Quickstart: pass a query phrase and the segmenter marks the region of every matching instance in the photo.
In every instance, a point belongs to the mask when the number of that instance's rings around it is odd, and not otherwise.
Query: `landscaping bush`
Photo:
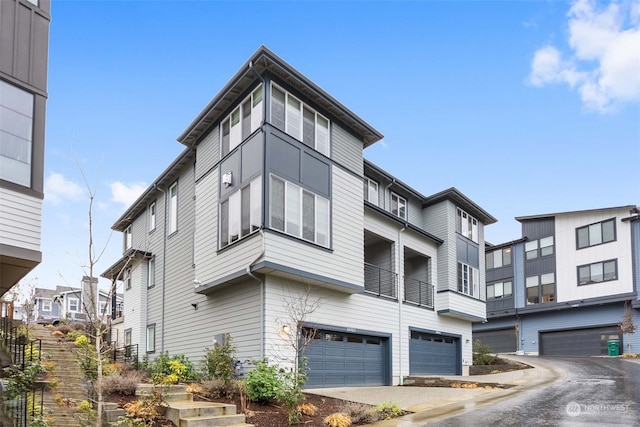
[[[372,408],[371,411],[377,416],[379,420],[389,420],[398,417],[405,412],[393,402],[386,402]]]
[[[55,328],[55,330],[60,332],[66,335],[70,332],[74,330],[73,329],[70,325],[62,323]]]
[[[249,400],[256,402],[266,402],[275,398],[280,390],[282,384],[276,365],[269,365],[267,359],[255,362],[256,368],[248,372],[246,380],[246,389]]]
[[[179,355],[169,356],[168,352],[159,354],[152,362],[146,364],[146,367],[154,383],[171,384],[187,381],[195,381],[199,379],[192,362],[185,355]]]
[[[114,375],[103,377],[102,385],[104,394],[135,395],[135,391],[138,384],[145,381],[147,377],[144,372],[131,370],[122,372],[118,375]]]
[[[324,422],[327,426],[332,427],[351,427],[352,421],[348,415],[343,413],[335,413],[325,417]]]
[[[226,334],[223,345],[216,342],[213,349],[206,348],[204,357],[201,362],[205,378],[211,379],[217,379],[222,381],[224,387],[228,387],[235,375],[235,354],[237,349],[232,343],[232,338],[230,334]]]
[[[497,357],[493,355],[490,347],[479,340],[475,340],[473,344],[473,365],[493,365],[496,361]]]
[[[371,424],[379,420],[378,416],[372,411],[370,406],[365,404],[353,402],[346,402],[341,409],[341,412],[348,415],[354,424]]]

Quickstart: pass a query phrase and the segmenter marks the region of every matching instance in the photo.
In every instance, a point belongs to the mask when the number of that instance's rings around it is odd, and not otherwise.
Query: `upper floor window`
[[[8,181],[26,187],[31,187],[31,170],[33,137],[34,95],[4,81],[0,80],[0,179]]]
[[[107,312],[106,310],[107,306],[107,302],[105,301],[100,301],[99,304],[99,314],[101,315]]]
[[[329,200],[297,185],[272,175],[270,185],[270,227],[286,233],[318,244],[325,247],[329,247]]]
[[[151,231],[155,230],[156,226],[156,203],[154,202],[150,204],[149,209],[149,231]]]
[[[77,298],[68,298],[68,308],[70,312],[80,312],[79,301]]]
[[[132,272],[130,267],[126,269],[125,270],[124,274],[125,290],[130,290],[132,286]]]
[[[407,219],[407,200],[394,193],[391,193],[391,213],[405,220]]]
[[[543,303],[555,301],[555,273],[548,273],[537,276],[526,277],[525,281],[526,283],[527,300],[526,301],[527,305],[537,304],[541,302]]]
[[[177,221],[178,211],[178,194],[177,181],[170,186],[169,191],[169,228],[168,232],[171,234],[177,231],[178,219]]]
[[[554,253],[554,236],[550,236],[537,240],[529,241],[525,243],[525,256],[527,260],[535,259],[539,257],[551,255]]]
[[[364,200],[376,205],[377,207],[379,204],[379,200],[378,183],[370,179],[366,178],[364,180]]]
[[[153,257],[148,260],[147,269],[147,287],[150,288],[154,286],[155,284],[155,257]]]
[[[260,176],[232,194],[228,198],[220,203],[220,247],[222,248],[260,229],[261,225],[262,211],[262,182]]]
[[[152,324],[147,326],[146,331],[146,343],[147,351],[148,353],[155,352],[155,324]]]
[[[478,296],[479,276],[479,271],[475,268],[463,263],[458,262],[458,275],[457,279],[458,283],[458,292],[471,296]]]
[[[510,265],[512,261],[511,258],[511,248],[503,248],[486,253],[486,268],[489,269],[501,267]]]
[[[262,105],[263,95],[262,85],[259,85],[255,90],[240,103],[231,113],[228,117],[221,122],[221,157],[225,156],[234,149],[251,134],[260,127],[263,116],[263,109]]]
[[[132,246],[132,226],[130,225],[125,229],[124,236],[124,247],[125,251],[131,248]]]
[[[458,208],[457,212],[456,231],[474,242],[478,243],[478,224],[477,220],[470,215],[464,211]]]
[[[578,266],[578,285],[585,285],[608,281],[617,280],[617,259],[605,261],[586,265]]]
[[[41,299],[42,303],[41,310],[45,312],[51,312],[52,310],[52,301],[48,299]]]
[[[616,240],[615,218],[582,227],[576,229],[577,243],[577,248],[580,249],[610,242]]]
[[[301,101],[289,93],[272,83],[271,94],[271,124],[295,138],[301,141],[306,145],[327,156],[330,154],[329,131],[329,120]]]
[[[506,281],[489,284],[486,287],[487,299],[497,299],[512,296],[513,290],[512,281],[508,280],[510,281]]]

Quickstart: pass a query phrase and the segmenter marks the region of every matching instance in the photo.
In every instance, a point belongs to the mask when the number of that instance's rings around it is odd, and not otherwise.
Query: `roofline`
[[[502,243],[498,244],[492,244],[486,241],[485,242],[485,252],[487,251],[491,251],[500,249],[506,247],[511,246],[515,244],[524,242],[528,241],[528,237],[524,237]]]
[[[338,112],[337,116],[346,116],[353,123],[346,123],[357,129],[362,134],[365,148],[382,139],[383,135],[346,107],[265,46],[261,45],[240,68],[233,76],[177,138],[178,142],[188,146],[194,146],[197,141],[188,141],[188,139],[205,119],[214,114],[213,110],[252,69],[259,74],[255,67],[260,65],[260,61],[264,59],[264,70],[267,70],[267,65],[274,65],[310,89],[335,107]],[[199,139],[200,135],[197,135],[195,139]],[[201,135],[205,129],[201,129]]]
[[[363,158],[365,166],[373,169],[380,174],[385,176],[401,187],[406,191],[413,194],[415,196],[420,199],[425,199],[425,196],[418,191],[413,188],[377,165],[368,160]]]
[[[404,227],[412,230],[430,239],[439,245],[440,245],[445,241],[423,229],[412,224],[407,221],[400,218],[383,209],[376,205],[367,201],[364,201],[364,206],[381,215],[398,223]],[[365,224],[365,230],[367,229]]]
[[[525,221],[529,220],[546,218],[569,214],[580,213],[586,213],[600,211],[618,210],[625,209],[635,209],[638,207],[635,205],[622,205],[624,206],[601,208],[590,209],[571,211],[559,212],[553,213],[532,215],[515,217],[515,220],[520,221]]]
[[[450,187],[450,188],[443,190],[428,197],[423,202],[423,208],[426,207],[431,206],[445,200],[451,200],[461,205],[471,214],[477,217],[486,225],[492,224],[497,222],[498,220],[474,202],[455,187]]]

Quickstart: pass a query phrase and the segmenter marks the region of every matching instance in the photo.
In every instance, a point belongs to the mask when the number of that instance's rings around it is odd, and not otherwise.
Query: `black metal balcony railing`
[[[434,286],[426,282],[404,276],[404,301],[407,302],[412,303],[431,308],[434,308]]]
[[[138,345],[136,344],[134,345],[129,345],[117,348],[114,344],[112,355],[112,361],[127,364],[131,364],[135,369],[139,369]]]
[[[364,263],[365,283],[365,291],[379,296],[397,299],[397,293],[398,274],[369,263]]]

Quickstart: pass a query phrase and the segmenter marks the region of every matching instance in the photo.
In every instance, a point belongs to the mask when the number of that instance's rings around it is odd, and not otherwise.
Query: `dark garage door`
[[[479,340],[484,344],[489,346],[494,353],[509,353],[517,351],[517,338],[515,328],[508,328],[504,329],[485,331],[473,331],[473,342]]]
[[[309,377],[306,386],[311,388],[325,387],[377,385],[386,385],[387,357],[387,339],[385,338],[329,331],[319,331],[313,341],[307,348],[304,355],[308,358]]]
[[[608,326],[610,327],[586,328],[560,331],[540,332],[540,343],[539,354],[549,356],[589,356],[608,355],[607,340],[619,340],[622,349],[622,338],[619,333],[616,326]]]
[[[417,331],[411,331],[411,335],[409,352],[410,362],[410,375],[455,375],[460,374],[458,366],[460,365],[459,348],[459,339],[440,335],[425,333]]]

